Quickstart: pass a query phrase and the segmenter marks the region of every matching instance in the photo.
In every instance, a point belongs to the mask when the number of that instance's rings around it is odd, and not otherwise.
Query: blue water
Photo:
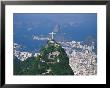
[[[96,40],[97,40],[97,14],[95,13],[75,13],[77,14],[71,13],[58,13],[54,14],[46,13],[33,14],[27,13],[14,13],[13,17],[14,21],[13,25],[14,29],[13,28],[14,34],[14,42],[19,44],[23,46],[25,46],[25,48],[23,48],[23,50],[28,51],[39,51],[40,48],[46,44],[46,40],[44,41],[33,40],[32,37],[34,35],[39,36],[43,35],[44,36],[49,36],[49,33],[53,31],[57,32],[56,33],[55,39],[59,41],[73,41],[71,40],[79,41],[83,41],[89,37],[91,37]],[[56,24],[57,25],[59,25],[59,28],[55,29]]]

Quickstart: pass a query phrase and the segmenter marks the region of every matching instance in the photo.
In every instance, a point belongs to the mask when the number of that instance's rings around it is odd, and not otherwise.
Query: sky
[[[14,20],[17,21],[22,21],[20,22],[25,21],[37,22],[38,24],[38,20],[41,19],[42,19],[41,22],[44,20],[50,20],[54,22],[63,23],[65,23],[71,21],[87,21],[87,19],[90,20],[92,19],[95,20],[96,18],[96,13],[14,13]],[[84,18],[88,18],[86,19]]]

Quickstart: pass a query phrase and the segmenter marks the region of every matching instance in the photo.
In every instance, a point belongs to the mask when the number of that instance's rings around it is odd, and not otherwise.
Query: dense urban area
[[[62,47],[65,51],[69,59],[69,66],[70,66],[74,73],[74,75],[96,75],[97,73],[97,56],[95,51],[94,53],[94,42],[91,42],[93,43],[89,45],[83,44],[81,43],[83,42],[70,41],[68,42],[58,42]],[[37,58],[41,53],[37,52],[36,53],[28,52],[18,51],[17,48],[20,48],[20,45],[16,43],[14,43],[14,56],[18,58],[16,59],[18,59],[23,62],[24,61],[28,59],[32,59],[30,58],[33,57]],[[54,56],[58,56],[60,53],[59,51],[55,51],[51,53],[48,53],[48,59],[54,59]],[[56,61],[57,63],[61,61],[58,58]],[[55,46],[59,46],[56,42],[55,45]],[[42,62],[45,62],[43,59]],[[51,43],[53,42],[52,40]],[[44,46],[47,47],[49,46]],[[49,68],[48,70],[50,71]]]

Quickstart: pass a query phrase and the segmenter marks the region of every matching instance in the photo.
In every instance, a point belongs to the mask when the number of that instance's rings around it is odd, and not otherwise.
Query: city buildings
[[[76,76],[83,75],[87,75],[85,76],[90,75],[96,75],[97,73],[97,56],[95,52],[94,51],[95,47],[94,49],[94,43],[93,41],[91,45],[82,44],[81,42],[71,41],[69,42],[59,42],[66,52],[68,57],[69,57],[69,64],[72,69],[74,73],[74,75],[78,75]],[[38,53],[25,52],[17,51],[16,49],[19,45],[15,43],[14,46],[15,44],[14,49],[14,56],[16,56],[19,60],[23,61],[27,59],[29,59],[27,58],[34,56],[32,57],[36,57],[40,54]],[[58,57],[59,53],[60,52],[55,51],[57,52],[53,52],[49,54],[49,58],[53,59],[51,57],[51,55],[55,56],[56,54]],[[56,61],[59,62],[59,60]]]

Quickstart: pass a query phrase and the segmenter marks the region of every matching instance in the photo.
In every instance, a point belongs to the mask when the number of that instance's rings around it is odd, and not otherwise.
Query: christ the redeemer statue
[[[52,32],[48,34],[52,35],[52,39],[55,37],[53,36],[57,33]]]

